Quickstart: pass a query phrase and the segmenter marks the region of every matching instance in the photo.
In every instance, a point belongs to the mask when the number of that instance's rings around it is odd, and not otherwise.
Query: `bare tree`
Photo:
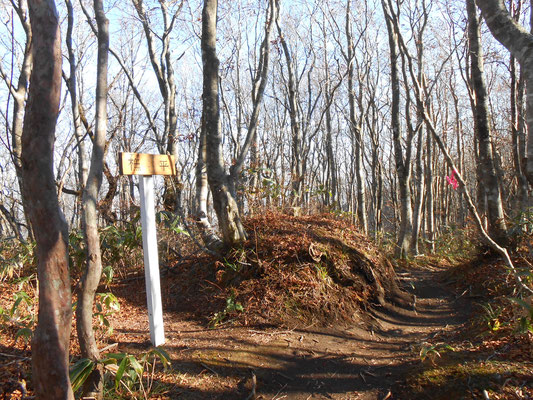
[[[32,343],[33,381],[37,397],[44,400],[61,399],[74,399],[69,378],[69,345],[71,326],[71,297],[68,261],[68,227],[59,206],[53,170],[53,156],[55,131],[60,101],[62,72],[61,37],[59,29],[59,17],[53,0],[30,0],[29,7],[34,45],[34,65],[30,80],[30,86],[22,135],[22,162],[23,194],[27,201],[37,246],[39,290],[39,303],[38,322]]]
[[[24,51],[18,79],[16,85],[14,85],[11,78],[2,68],[0,63],[0,75],[6,84],[14,100],[13,109],[13,114],[11,128],[11,155],[17,176],[19,185],[22,193],[22,173],[21,156],[22,148],[21,143],[23,127],[24,111],[29,79],[32,70],[33,56],[32,48],[33,44],[32,37],[32,31],[30,21],[28,14],[27,2],[23,0],[12,1],[13,7],[22,25],[25,36]],[[30,222],[28,216],[28,207],[26,199],[22,196],[22,203],[27,225],[28,236],[32,238],[32,232]],[[15,35],[14,31],[11,35]]]
[[[172,154],[178,161],[178,143],[176,97],[176,87],[172,55],[171,35],[184,2],[180,2],[176,10],[171,14],[169,10],[169,2],[165,0],[158,0],[163,24],[163,31],[160,35],[155,32],[155,28],[150,22],[150,11],[147,11],[143,0],[132,0],[135,9],[142,24],[146,39],[150,61],[158,82],[159,90],[163,99],[164,111],[164,130],[162,136],[156,138],[159,150],[163,154]],[[175,183],[165,179],[165,202],[172,208],[176,209],[181,207],[181,192],[180,171],[178,171]]]
[[[209,190],[207,170],[207,146],[206,142],[207,138],[207,133],[202,120],[202,126],[200,130],[198,149],[198,153],[196,169],[196,222],[202,236],[202,239],[207,248],[216,251],[223,248],[223,242],[217,235],[210,222],[208,215],[208,206]]]
[[[277,0],[269,0],[265,26],[265,34],[261,44],[259,61],[253,80],[252,97],[253,107],[248,126],[247,137],[228,174],[225,170],[222,159],[222,134],[220,125],[219,82],[219,62],[216,51],[216,24],[218,5],[217,0],[205,0],[202,15],[202,38],[201,42],[203,67],[203,94],[202,135],[205,135],[205,154],[201,150],[199,157],[205,156],[206,171],[213,198],[213,204],[218,220],[224,243],[231,246],[246,239],[246,233],[242,224],[236,199],[236,186],[247,156],[257,133],[257,123],[268,76],[269,62],[270,37],[277,14]]]
[[[301,203],[303,191],[304,174],[305,170],[303,156],[304,137],[302,125],[299,116],[299,107],[297,101],[298,91],[296,73],[290,50],[280,24],[276,21],[278,33],[285,57],[287,70],[288,110],[290,118],[292,151],[291,164],[291,186],[293,198],[291,202],[294,206]]]
[[[524,162],[526,155],[526,134],[523,121],[524,75],[517,67],[516,58],[511,53],[509,64],[511,82],[510,93],[511,119],[512,145],[513,160],[515,172],[517,180],[517,199],[518,211],[526,210],[528,206],[528,182],[525,174],[526,166]],[[509,7],[512,15],[516,22],[518,22],[522,7],[522,0],[515,2],[511,0]]]
[[[423,105],[417,103],[416,108],[416,113],[418,130],[417,145],[415,160],[415,198],[413,210],[413,227],[410,247],[413,254],[419,255],[419,236],[423,218],[423,208],[426,190],[425,189],[426,184],[423,172],[424,135],[423,116]],[[418,78],[421,82],[425,79],[424,72],[424,33],[428,23],[429,11],[425,0],[421,1],[421,10],[416,9],[416,12],[410,16],[410,24],[414,35],[416,35],[416,42]]]
[[[533,46],[533,34],[528,32],[514,20],[506,8],[503,0],[479,0],[476,2],[481,11],[483,16],[493,36],[503,45],[507,48],[520,64],[524,73],[527,87],[526,106],[526,121],[528,129],[526,175],[530,185],[533,184],[533,91],[533,54],[529,49]]]
[[[80,291],[78,296],[77,319],[77,329],[81,352],[83,357],[96,361],[101,357],[94,336],[93,325],[93,311],[94,297],[101,277],[102,265],[97,211],[98,195],[102,183],[106,142],[107,124],[107,82],[109,35],[109,23],[104,11],[103,0],[94,0],[94,8],[97,25],[98,53],[97,58],[96,113],[96,121],[92,151],[91,162],[86,184],[83,189],[82,206],[82,222],[87,254],[86,268],[82,278]],[[99,364],[91,374],[84,387],[84,393],[88,396],[102,398],[103,388],[103,369]]]
[[[362,125],[363,119],[363,111],[359,117],[356,116],[356,101],[354,75],[354,66],[356,63],[355,54],[356,44],[353,35],[351,10],[350,1],[347,0],[346,6],[345,25],[345,30],[347,45],[347,49],[344,54],[348,67],[348,77],[347,81],[348,85],[349,117],[349,126],[353,141],[353,145],[354,163],[357,193],[357,221],[363,232],[367,232],[368,228],[366,209],[366,195],[363,164],[364,141]],[[360,93],[358,101],[359,108],[362,112],[362,93]],[[360,92],[362,92],[363,81],[359,81]]]
[[[80,113],[80,108],[78,96],[77,67],[76,57],[72,41],[72,35],[75,23],[74,18],[74,10],[71,0],[66,0],[67,12],[67,24],[66,41],[70,71],[69,77],[65,79],[70,96],[75,138],[78,151],[78,177],[80,184],[79,198],[87,182],[88,166],[88,162],[86,154],[84,135]]]
[[[413,62],[413,58],[410,54],[399,28],[398,20],[393,20],[394,24],[394,31],[396,35],[397,42],[407,63],[406,68],[411,80],[413,84],[414,93],[418,104],[423,104],[423,117],[427,127],[442,153],[446,164],[451,170],[456,171],[455,175],[457,180],[458,187],[462,190],[468,207],[474,219],[476,225],[483,238],[489,246],[502,256],[508,268],[512,271],[517,282],[520,288],[530,293],[533,293],[532,289],[525,285],[520,275],[516,270],[507,250],[492,239],[485,229],[480,216],[475,206],[467,189],[466,184],[461,174],[457,169],[455,164],[445,143],[441,137],[437,132],[427,106],[423,101],[423,93],[427,94],[428,90],[423,81],[419,81],[414,71]]]
[[[338,207],[338,178],[337,163],[334,148],[334,143],[332,121],[332,107],[327,107],[325,117],[325,154],[327,169],[325,179],[326,182],[325,187],[326,189],[324,194],[325,198],[325,204],[335,207]],[[331,104],[333,100],[331,88],[332,87],[330,69],[328,58],[327,43],[328,43],[326,30],[324,26],[323,33],[323,39],[324,43],[323,48],[324,57],[325,89],[325,100],[326,104]]]
[[[492,238],[498,242],[504,242],[506,235],[506,227],[499,182],[496,173],[492,147],[492,140],[488,115],[488,102],[484,74],[480,27],[474,0],[467,0],[466,4],[468,19],[469,50],[471,63],[471,83],[473,88],[474,98],[473,110],[474,114],[475,128],[478,140],[479,162],[479,170],[481,174],[481,182],[487,205],[488,231]]]
[[[240,218],[237,204],[234,195],[234,189],[230,185],[229,177],[224,169],[221,151],[222,135],[220,127],[220,112],[218,78],[219,61],[216,51],[217,18],[218,4],[217,0],[205,0],[202,15],[202,38],[201,42],[203,67],[203,92],[202,96],[203,104],[202,130],[205,130],[206,162],[208,180],[212,190],[214,207],[219,219],[219,225],[226,243],[230,245],[246,240],[246,234]]]
[[[412,234],[413,224],[410,183],[411,175],[411,147],[414,131],[410,130],[406,142],[406,152],[404,157],[402,146],[402,139],[400,119],[400,81],[398,69],[399,53],[398,35],[395,26],[398,22],[396,13],[392,10],[392,3],[388,0],[382,0],[382,5],[386,20],[389,42],[391,65],[391,88],[392,92],[391,113],[391,125],[394,148],[395,162],[397,170],[400,201],[400,227],[398,237],[397,246],[395,252],[396,256],[406,256],[410,249],[410,239]],[[406,110],[410,110],[407,105]]]

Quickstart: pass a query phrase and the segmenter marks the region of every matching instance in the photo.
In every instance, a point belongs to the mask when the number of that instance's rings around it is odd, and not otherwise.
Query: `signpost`
[[[144,258],[147,301],[149,319],[151,343],[155,346],[163,345],[165,341],[161,295],[156,226],[153,175],[177,175],[173,156],[136,153],[120,153],[119,168],[121,175],[139,175],[139,187],[141,206],[141,214]]]

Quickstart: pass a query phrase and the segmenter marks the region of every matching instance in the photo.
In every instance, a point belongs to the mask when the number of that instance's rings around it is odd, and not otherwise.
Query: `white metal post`
[[[165,341],[163,319],[161,295],[157,240],[156,231],[154,192],[154,181],[153,176],[139,176],[139,188],[141,204],[141,216],[144,257],[146,288],[148,312],[149,316],[150,334],[151,343],[155,346],[163,345]]]

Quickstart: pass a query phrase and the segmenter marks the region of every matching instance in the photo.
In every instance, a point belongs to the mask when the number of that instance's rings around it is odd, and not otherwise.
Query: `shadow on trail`
[[[417,296],[416,308],[402,308],[392,305],[378,306],[368,310],[372,318],[369,328],[365,325],[346,327],[342,330],[316,328],[292,329],[270,326],[236,327],[223,327],[215,329],[205,329],[190,319],[188,324],[176,322],[167,329],[168,345],[164,346],[172,357],[173,373],[215,381],[220,384],[191,387],[187,382],[173,384],[170,398],[189,399],[246,399],[255,387],[258,398],[273,399],[383,399],[391,389],[393,398],[409,398],[395,395],[394,390],[420,361],[418,354],[421,344],[445,329],[456,329],[467,320],[468,307],[459,301],[443,286],[440,272],[410,271],[407,276],[411,282],[403,288]],[[120,348],[139,349],[139,344],[120,341]],[[224,388],[224,382],[228,382],[228,388]],[[150,346],[145,341],[142,346]]]
[[[394,389],[420,361],[418,354],[421,345],[443,331],[457,329],[466,321],[469,311],[468,303],[463,299],[456,299],[443,283],[443,269],[399,271],[399,288],[410,294],[402,307],[390,304],[376,305],[360,311],[363,318],[360,323],[334,329],[310,327],[290,329],[274,326],[223,327],[215,329],[206,329],[209,316],[225,307],[225,298],[213,298],[212,286],[216,285],[213,272],[196,265],[187,281],[168,285],[163,278],[162,283],[167,343],[164,347],[170,354],[173,368],[167,383],[163,381],[168,377],[163,375],[161,382],[171,387],[169,398],[190,399],[246,399],[254,387],[259,399],[308,399],[319,398],[344,399],[382,399],[392,390],[393,398],[397,398]],[[142,351],[150,346],[148,340],[148,323],[139,328],[124,326],[115,330],[121,351]],[[116,288],[119,297],[138,310],[145,309],[144,281],[136,280]],[[313,239],[323,243],[331,243],[356,259],[363,258],[356,250],[335,239],[315,234]],[[366,265],[353,264],[354,273],[365,272]],[[408,301],[410,297],[417,298],[414,302]]]
[[[311,395],[320,395],[329,396],[341,394],[345,396],[350,394],[370,392],[381,393],[395,384],[394,368],[405,368],[404,364],[391,366],[383,365],[370,365],[362,361],[353,361],[359,355],[308,354],[281,353],[275,348],[229,350],[225,348],[209,347],[194,350],[200,353],[205,352],[221,354],[221,358],[210,359],[208,357],[194,361],[183,361],[179,357],[173,361],[173,368],[181,373],[196,374],[208,374],[224,378],[240,378],[243,389],[238,392],[245,395],[252,391],[251,378],[256,375],[256,392],[268,398],[275,396],[292,399],[307,399]],[[223,393],[211,398],[231,399],[240,398],[233,393]],[[377,359],[381,363],[386,363],[390,359]],[[251,360],[264,362],[256,363]]]

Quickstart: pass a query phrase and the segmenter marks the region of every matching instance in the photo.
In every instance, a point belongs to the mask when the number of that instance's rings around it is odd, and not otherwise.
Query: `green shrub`
[[[125,353],[108,353],[100,360],[96,362],[85,358],[77,361],[70,369],[70,378],[74,392],[79,390],[95,368],[99,364],[103,365],[106,372],[105,377],[105,385],[107,390],[112,388],[118,394],[122,391],[127,391],[127,398],[150,398],[148,396],[153,389],[155,366],[158,360],[166,371],[170,366],[170,358],[167,352],[161,348],[152,348],[151,350],[136,356]]]

